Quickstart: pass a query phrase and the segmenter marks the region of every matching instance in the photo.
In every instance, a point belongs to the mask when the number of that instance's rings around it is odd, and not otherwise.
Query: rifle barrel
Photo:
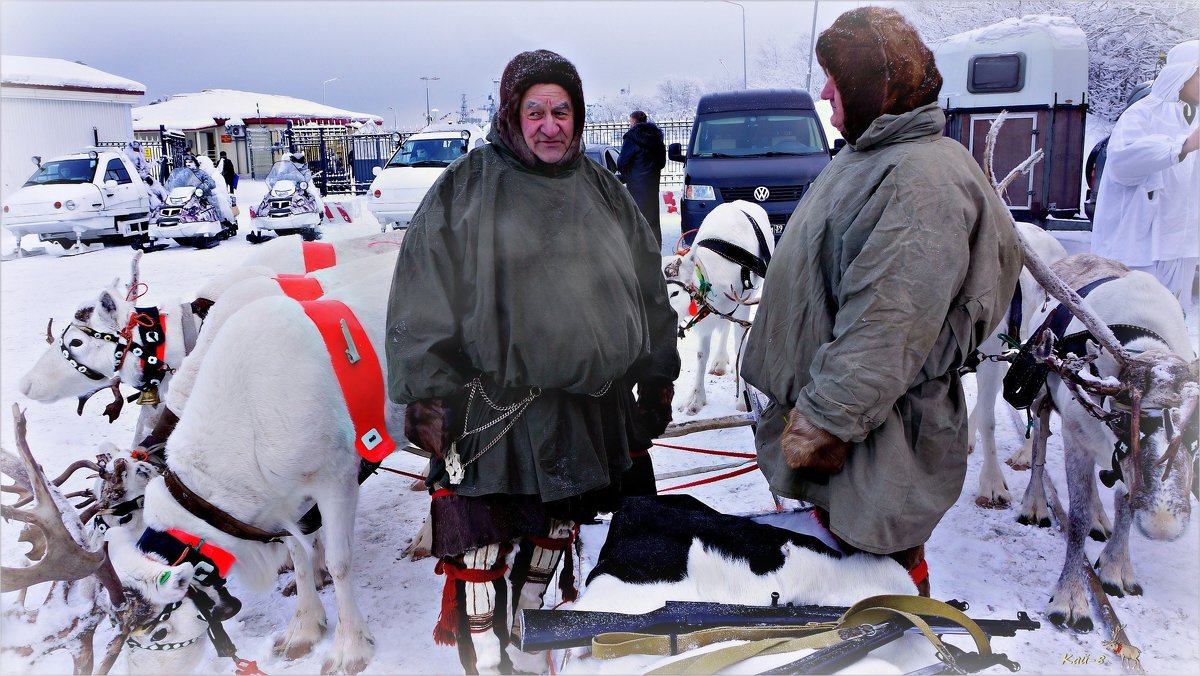
[[[523,629],[520,648],[527,651],[564,648],[588,645],[595,636],[610,632],[631,632],[665,635],[676,635],[714,627],[751,627],[836,622],[849,609],[845,607],[811,605],[793,606],[752,606],[699,602],[669,602],[663,607],[642,615],[591,611],[522,609]],[[994,619],[975,619],[982,630],[990,636],[1015,636],[1017,631],[1038,629],[1041,625],[1023,611],[1019,611],[1016,620]],[[965,629],[941,617],[922,616],[936,633],[963,633]]]

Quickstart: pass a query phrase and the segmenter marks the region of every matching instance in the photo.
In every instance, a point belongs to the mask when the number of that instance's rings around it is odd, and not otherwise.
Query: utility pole
[[[742,34],[743,60],[743,87],[744,89],[748,88],[747,68],[746,47],[745,17],[744,6],[737,2],[730,0],[722,0],[722,1],[732,5],[738,6],[741,12]]]

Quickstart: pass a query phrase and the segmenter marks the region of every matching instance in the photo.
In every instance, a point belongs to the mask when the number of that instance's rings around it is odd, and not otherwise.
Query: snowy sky
[[[212,88],[226,88],[294,96],[322,102],[346,109],[376,114],[403,127],[418,123],[426,109],[424,76],[441,78],[428,84],[429,106],[444,111],[458,108],[464,93],[470,106],[484,106],[507,61],[521,50],[550,48],[572,60],[580,70],[588,100],[618,94],[623,88],[650,93],[664,77],[687,77],[705,80],[730,73],[740,80],[742,73],[742,12],[738,6],[717,0],[619,2],[533,1],[463,2],[376,1],[335,3],[321,0],[260,0],[241,2],[89,2],[6,0],[0,3],[0,52],[7,55],[57,57],[85,64],[147,85],[146,103],[166,95]],[[811,31],[814,3],[819,7],[817,31],[826,27],[843,11],[868,2],[746,0],[744,6],[749,78],[753,80],[755,44],[770,38],[785,46]]]

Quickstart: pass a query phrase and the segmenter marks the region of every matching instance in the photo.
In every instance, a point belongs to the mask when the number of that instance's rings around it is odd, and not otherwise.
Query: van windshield
[[[98,165],[98,160],[87,158],[74,159],[46,162],[32,175],[24,185],[26,186],[52,184],[83,183],[92,182]]]
[[[445,167],[462,155],[466,153],[466,141],[459,136],[449,138],[417,139],[409,139],[397,151],[388,163],[387,167],[402,167],[407,166],[418,167]]]
[[[692,147],[688,153],[688,157],[760,157],[819,154],[827,151],[818,119],[814,113],[751,114],[732,112],[708,114],[699,118]]]

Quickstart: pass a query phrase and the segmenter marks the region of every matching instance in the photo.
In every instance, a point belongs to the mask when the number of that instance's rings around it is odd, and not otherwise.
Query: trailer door
[[[1037,112],[1019,112],[1007,114],[995,145],[993,161],[994,177],[996,181],[1002,180],[1012,169],[1032,155],[1037,150]],[[969,114],[967,147],[978,162],[983,166],[987,135],[998,114],[994,113]],[[1034,190],[1034,170],[1016,180],[1008,186],[1003,196],[1011,208],[1031,209]]]

